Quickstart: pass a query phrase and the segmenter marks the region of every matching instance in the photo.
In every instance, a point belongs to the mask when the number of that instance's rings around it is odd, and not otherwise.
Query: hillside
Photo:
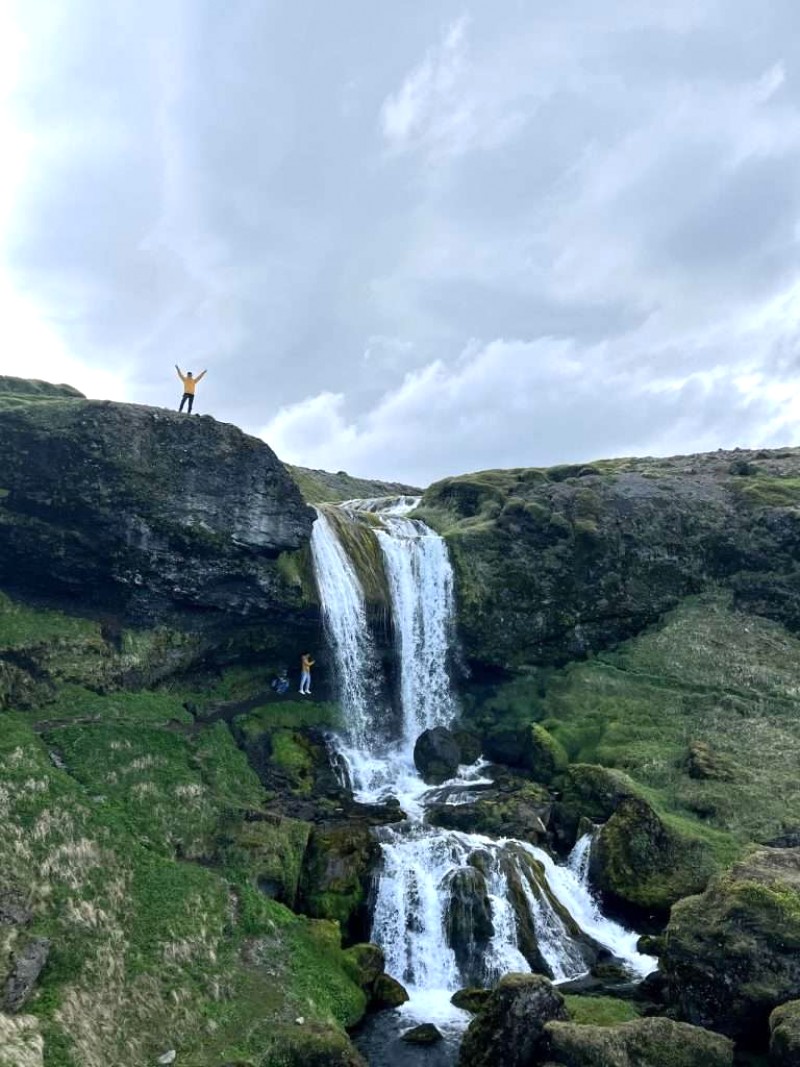
[[[312,504],[405,495],[418,496],[422,494],[422,489],[400,483],[358,478],[341,471],[335,473],[287,465],[287,469],[298,485],[306,502]]]

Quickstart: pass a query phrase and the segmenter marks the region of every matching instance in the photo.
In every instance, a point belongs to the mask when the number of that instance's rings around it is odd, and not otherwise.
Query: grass
[[[263,809],[265,794],[224,722],[194,728],[177,694],[164,691],[100,695],[73,688],[59,695],[42,738],[34,730],[35,713],[4,712],[0,734],[0,881],[23,887],[36,913],[31,933],[50,937],[54,947],[37,996],[25,1008],[37,1018],[46,1042],[45,1067],[139,1067],[174,1046],[186,1066],[211,1067],[238,1058],[261,1060],[295,1038],[295,1016],[305,1015],[321,1043],[343,1041],[343,1028],[363,1011],[363,995],[349,975],[337,927],[302,919],[257,891],[257,877],[273,875],[297,882],[307,831],[305,824],[280,819],[272,823],[242,823],[241,812]],[[229,848],[231,827],[262,828],[258,841],[244,836]],[[67,770],[54,766],[48,753],[59,751]],[[234,692],[241,678],[226,680]]]
[[[740,477],[731,481],[731,487],[744,502],[756,507],[800,507],[800,477],[757,475],[753,477]]]
[[[606,996],[565,995],[564,1000],[571,1021],[580,1024],[606,1026],[612,1026],[639,1018],[639,1014],[630,1002]]]
[[[100,641],[100,629],[98,624],[82,618],[69,616],[58,611],[35,609],[14,600],[0,591],[0,651],[15,649],[33,645],[43,645],[56,641]]]
[[[767,841],[800,825],[800,788],[795,771],[800,762],[800,734],[797,729],[797,710],[800,691],[800,641],[774,622],[733,612],[728,594],[719,593],[686,600],[660,626],[622,645],[618,650],[560,670],[541,671],[509,683],[471,713],[482,725],[491,720],[515,728],[537,720],[563,745],[571,762],[597,763],[629,773],[661,813],[670,813],[695,834],[706,834],[716,850],[729,851],[731,841]],[[726,769],[725,781],[691,777],[688,759],[691,741],[704,741]],[[730,835],[727,846],[715,831]]]

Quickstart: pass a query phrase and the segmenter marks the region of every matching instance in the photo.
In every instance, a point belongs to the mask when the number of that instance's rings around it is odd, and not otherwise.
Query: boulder
[[[374,1010],[392,1009],[400,1006],[409,1000],[409,995],[401,983],[388,974],[380,974],[374,982],[370,1007]]]
[[[795,1000],[782,1005],[774,1010],[770,1016],[769,1022],[770,1034],[770,1061],[771,1067],[796,1067],[800,1062],[800,1000]]]
[[[724,1037],[696,1027],[662,1018],[636,1020],[614,1026],[590,1025],[550,1021],[545,1027],[547,1054],[563,1067],[700,1067],[733,1067],[733,1043]]]
[[[455,775],[461,760],[460,746],[452,732],[444,727],[434,727],[423,732],[417,739],[414,749],[414,761],[417,769],[426,783],[434,785],[438,785]]]
[[[30,997],[37,980],[47,961],[51,943],[48,939],[39,937],[31,940],[16,951],[11,971],[6,981],[2,1004],[3,1010],[14,1013],[18,1011]]]
[[[451,1002],[453,1005],[474,1015],[478,1013],[483,1008],[491,994],[491,990],[482,988],[463,988],[452,995]]]
[[[299,893],[300,910],[313,917],[338,920],[347,936],[352,940],[361,940],[369,927],[366,907],[371,871],[381,852],[367,823],[344,822],[315,827],[311,834],[304,858]]]
[[[493,730],[488,733],[484,743],[484,748],[487,756],[506,764],[526,770],[539,782],[549,783],[567,767],[567,755],[562,745],[540,723],[534,723],[518,729],[503,729]]]
[[[621,799],[614,813],[597,835],[592,851],[590,873],[593,885],[615,904],[654,911],[665,911],[680,898],[702,891],[716,868],[716,861],[705,840],[676,829],[662,818],[644,798],[630,796]]]
[[[477,799],[467,804],[433,804],[427,808],[427,820],[430,824],[467,833],[477,833],[495,837],[512,837],[540,845],[546,838],[551,805],[550,795],[545,788],[519,777],[507,775],[499,779],[495,786],[482,789]]]
[[[363,943],[352,946],[344,952],[347,967],[353,975],[355,982],[364,990],[370,993],[376,980],[384,971],[385,962],[383,950],[377,945],[372,943]]]
[[[485,1005],[470,1025],[461,1046],[459,1067],[494,1067],[502,1063],[504,1067],[527,1067],[536,1061],[543,1044],[545,1024],[553,1020],[566,1020],[568,1015],[563,998],[547,979],[537,975],[523,974],[509,974],[502,978],[487,1000]]]
[[[442,1034],[434,1024],[421,1024],[403,1033],[401,1039],[407,1043],[426,1046],[434,1044],[442,1040]]]
[[[442,888],[447,897],[445,909],[445,931],[448,943],[453,950],[463,979],[468,982],[479,983],[483,976],[484,956],[489,943],[494,934],[491,906],[485,877],[477,868],[468,865],[449,874]]]
[[[733,866],[731,870],[717,876],[702,895],[679,901],[672,909],[660,966],[665,976],[665,997],[674,1010],[690,1023],[712,1028],[734,1038],[765,1046],[768,1038],[768,1019],[773,1009],[787,1001],[800,999],[800,849],[760,848]]]

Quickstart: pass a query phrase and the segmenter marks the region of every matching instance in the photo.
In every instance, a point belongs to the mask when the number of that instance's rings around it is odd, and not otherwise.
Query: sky
[[[70,382],[91,396],[174,408],[182,392],[173,365],[209,375],[198,387],[197,409],[260,435],[288,462],[423,485],[449,474],[503,466],[537,466],[602,457],[800,444],[800,9],[796,0],[414,0],[0,0],[0,373]]]

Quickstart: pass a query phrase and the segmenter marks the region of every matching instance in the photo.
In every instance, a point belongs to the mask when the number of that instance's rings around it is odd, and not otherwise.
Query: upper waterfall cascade
[[[377,718],[384,712],[373,684],[377,661],[358,576],[324,513],[319,511],[312,538],[312,554],[326,629],[336,661],[336,673],[345,721],[339,748],[357,798],[375,803],[396,796],[408,819],[377,831],[383,856],[375,891],[372,937],[385,951],[387,970],[406,985],[411,997],[404,1010],[416,1018],[445,1020],[459,1014],[448,1004],[452,992],[467,984],[489,984],[508,971],[546,971],[557,982],[585,975],[601,949],[613,954],[637,977],[655,968],[655,960],[636,952],[636,935],[603,916],[588,887],[589,835],[578,841],[566,866],[557,864],[546,852],[527,843],[441,829],[425,823],[428,803],[467,804],[492,781],[482,777],[482,765],[461,769],[456,779],[432,790],[420,779],[413,762],[413,745],[421,730],[451,723],[459,711],[448,673],[454,640],[453,574],[444,540],[409,514],[419,502],[405,498],[391,500],[350,501],[338,506],[350,521],[361,522],[364,511],[370,513],[369,525],[380,546],[389,590],[399,669],[401,722],[390,739]]]

